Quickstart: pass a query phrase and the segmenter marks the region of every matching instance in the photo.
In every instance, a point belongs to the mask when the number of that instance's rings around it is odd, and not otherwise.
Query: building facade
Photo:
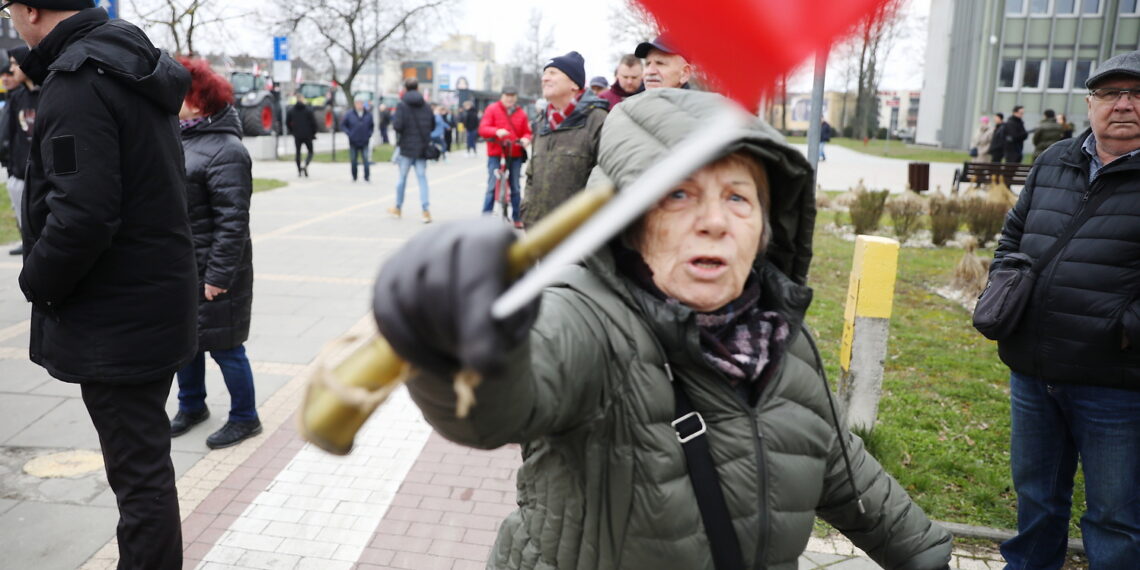
[[[916,142],[956,149],[968,149],[980,116],[1001,112],[1008,115],[1016,104],[1026,107],[1025,122],[1030,130],[1038,124],[1046,108],[1065,115],[1078,133],[1088,127],[1085,81],[1099,63],[1113,56],[1140,49],[1140,0],[932,0],[922,99],[924,103],[918,117]]]

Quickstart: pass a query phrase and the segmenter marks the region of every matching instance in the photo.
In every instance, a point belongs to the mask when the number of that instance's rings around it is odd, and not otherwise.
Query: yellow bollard
[[[899,244],[895,239],[857,235],[854,257],[846,303],[840,358],[841,371],[838,388],[838,395],[846,411],[848,428],[873,429],[882,392],[883,363],[886,353],[897,268]]]

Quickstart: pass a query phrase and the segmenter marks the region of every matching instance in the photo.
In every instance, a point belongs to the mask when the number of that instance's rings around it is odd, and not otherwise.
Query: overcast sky
[[[441,28],[436,38],[425,38],[425,50],[451,33],[473,34],[481,41],[493,41],[496,45],[496,58],[501,63],[510,63],[514,52],[525,37],[532,7],[542,11],[544,25],[553,31],[554,47],[550,55],[559,55],[575,49],[585,57],[587,78],[597,75],[612,77],[616,53],[632,51],[635,45],[632,41],[614,41],[609,24],[611,6],[620,5],[620,0],[573,0],[569,3],[549,0],[458,0],[458,7],[450,24]],[[926,35],[925,23],[931,0],[910,0],[907,17],[922,26],[912,25],[911,34],[896,44],[890,53],[881,87],[885,90],[898,89],[919,89],[922,84],[923,55],[925,51]],[[253,55],[270,56],[272,52],[271,31],[251,30],[236,35],[235,45]],[[810,69],[791,87],[796,90],[810,90],[811,78]],[[245,5],[265,9],[265,0],[228,0],[235,5]],[[838,88],[832,69],[828,88]]]

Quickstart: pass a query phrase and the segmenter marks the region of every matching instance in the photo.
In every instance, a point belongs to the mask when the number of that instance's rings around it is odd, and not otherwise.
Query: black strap
[[[740,545],[732,523],[705,432],[706,425],[702,416],[696,411],[681,385],[680,381],[674,380],[676,419],[672,422],[685,454],[690,477],[696,496],[703,523],[709,542],[716,570],[742,570],[744,566]]]
[[[1091,198],[1077,216],[1073,218],[1063,232],[1045,253],[1034,262],[1031,271],[1035,276],[1040,274],[1054,256],[1058,253],[1080,228],[1095,212],[1112,193],[1111,189],[1103,189]],[[1087,195],[1082,198],[1082,202],[1089,199]]]

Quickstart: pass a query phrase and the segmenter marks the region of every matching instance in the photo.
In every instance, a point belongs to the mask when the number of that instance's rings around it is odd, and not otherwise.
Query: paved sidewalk
[[[251,217],[256,277],[251,336],[246,346],[254,367],[263,434],[231,449],[208,451],[204,438],[224,422],[229,399],[216,366],[207,367],[208,403],[215,413],[205,424],[173,440],[173,456],[178,476],[187,568],[214,570],[237,568],[323,569],[432,568],[484,568],[500,520],[514,508],[514,473],[520,461],[517,445],[482,452],[450,444],[432,431],[402,389],[376,413],[358,436],[353,454],[335,458],[301,442],[293,426],[303,387],[327,342],[347,332],[365,336],[374,328],[368,311],[372,279],[384,258],[420,228],[417,186],[410,176],[404,220],[389,219],[384,209],[393,204],[395,166],[374,164],[371,184],[350,182],[347,164],[312,164],[312,178],[297,180],[292,162],[258,162],[254,176],[289,180],[289,187],[254,195]],[[0,534],[6,538],[3,568],[58,570],[115,568],[115,502],[103,475],[97,440],[75,386],[57,382],[27,360],[28,308],[16,286],[19,259],[0,260]],[[485,182],[485,160],[457,154],[449,162],[429,166],[433,216],[439,222],[477,214]],[[877,567],[843,540],[813,539],[799,567],[853,570]],[[996,562],[956,556],[955,568],[999,568]],[[176,410],[176,388],[168,401],[168,413]],[[838,165],[840,148],[831,147],[829,154]]]

